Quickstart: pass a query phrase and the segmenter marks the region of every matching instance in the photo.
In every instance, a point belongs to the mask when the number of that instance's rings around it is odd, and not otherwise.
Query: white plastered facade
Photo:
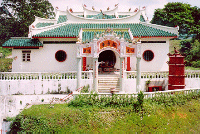
[[[38,38],[43,45],[44,46],[37,49],[13,49],[13,57],[17,57],[13,62],[12,71],[15,72],[56,72],[73,71],[77,71],[77,44],[73,43],[53,44],[44,44],[43,41],[67,41],[72,40],[77,41],[78,37],[73,39],[65,38]],[[156,25],[148,23],[147,16],[146,18],[144,9],[140,10],[140,9],[136,12],[130,11],[132,12],[118,12],[118,5],[113,10],[107,11],[103,11],[105,14],[118,16],[119,15],[130,15],[127,17],[122,18],[106,19],[94,19],[85,17],[87,15],[96,15],[100,13],[100,11],[95,11],[87,9],[83,5],[83,12],[75,12],[71,13],[68,9],[66,11],[62,11],[56,10],[56,16],[53,20],[36,17],[35,22],[32,23],[29,28],[29,37],[32,38],[32,36],[42,32],[46,31],[62,26],[66,24],[81,23],[120,23],[124,24],[129,23],[140,23],[144,25],[165,31],[177,34],[178,36],[178,27],[174,28]],[[153,60],[149,61],[145,61],[142,55],[141,60],[141,71],[168,71],[168,66],[166,62],[168,61],[169,45],[169,37],[162,37],[154,38],[156,37],[150,38],[142,38],[141,41],[165,41],[165,43],[141,43],[141,55],[147,50],[151,50],[154,54]],[[55,53],[59,50],[64,50],[67,54],[67,59],[63,62],[58,62],[55,57]],[[31,50],[31,62],[22,62],[22,50]],[[137,61],[135,56],[130,57],[130,65],[131,71],[136,71],[136,61]],[[55,24],[53,25],[40,28],[32,27],[38,23],[46,23],[50,22]],[[60,15],[67,15],[67,21],[59,24],[57,24],[58,19]],[[115,68],[118,69],[120,68],[120,55],[115,52],[116,59]],[[92,58],[87,57],[86,64],[90,68],[92,68],[93,62]],[[139,22],[140,15],[144,15],[145,22]],[[127,58],[125,58],[125,70],[127,67]],[[132,33],[129,33],[132,40],[133,38]],[[84,15],[84,17],[76,16],[78,15]]]

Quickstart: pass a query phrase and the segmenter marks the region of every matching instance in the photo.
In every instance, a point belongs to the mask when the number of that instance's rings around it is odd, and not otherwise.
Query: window
[[[149,61],[153,60],[154,56],[154,53],[150,50],[146,50],[143,54],[143,58],[145,61]]]
[[[31,51],[29,50],[25,50],[27,51],[22,51],[22,60],[25,61],[30,61],[30,55]]]
[[[67,56],[66,52],[62,50],[60,50],[56,52],[55,56],[56,60],[60,62],[64,62],[66,60]]]

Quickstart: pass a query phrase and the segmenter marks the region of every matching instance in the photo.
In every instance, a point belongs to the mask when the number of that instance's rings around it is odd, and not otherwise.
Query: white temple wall
[[[77,71],[77,61],[76,57],[77,53],[76,48],[76,44],[45,44],[44,43],[43,48],[37,49],[13,49],[12,54],[13,58],[14,57],[18,56],[16,60],[13,60],[12,67],[12,71],[15,72],[58,72],[73,71]],[[64,50],[67,54],[67,59],[63,62],[58,62],[55,58],[55,53],[59,50]],[[30,62],[26,62],[22,61],[22,50],[31,50],[31,60]]]
[[[75,79],[69,79],[65,80],[59,79],[61,80],[55,79],[51,79],[47,80],[4,80],[0,81],[0,95],[6,95],[21,94],[25,95],[30,94],[51,94],[59,91],[66,92],[69,90],[71,91],[75,91],[77,87],[77,80]],[[81,82],[81,87],[89,85],[89,90],[92,90],[92,83],[93,83],[92,79],[82,79]]]
[[[166,41],[166,43],[142,43],[141,48],[142,53],[140,54],[142,54],[141,63],[141,71],[168,71],[168,64],[165,62],[169,61],[169,58],[167,54],[169,53],[169,39],[165,40],[167,39],[158,38],[156,39],[149,39],[146,41]],[[154,53],[154,57],[152,61],[145,61],[143,57],[144,50],[145,52],[146,50],[150,50]],[[142,41],[144,41],[143,39]]]

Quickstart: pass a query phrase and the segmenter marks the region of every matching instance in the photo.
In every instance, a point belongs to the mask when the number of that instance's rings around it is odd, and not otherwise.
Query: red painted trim
[[[153,60],[155,56],[154,52],[151,50],[145,50],[143,53],[143,58],[145,61],[149,62]],[[148,60],[150,61],[146,60],[145,60],[144,55],[144,53],[147,51],[151,51],[153,53],[153,57],[152,60]]]
[[[130,57],[127,57],[127,71],[130,71]]]
[[[86,57],[83,57],[83,71],[86,71]]]
[[[134,38],[177,38],[177,36],[134,36]]]
[[[34,38],[78,38],[76,37],[31,37]]]
[[[177,38],[177,36],[134,36],[134,38]],[[78,38],[76,37],[34,37],[34,36],[31,38]]]
[[[63,62],[67,59],[67,55],[66,51],[62,50],[58,50],[55,54],[55,59],[59,62]],[[57,60],[56,56],[57,52],[58,52],[61,51],[65,52],[66,56],[66,58],[64,60],[60,61]]]

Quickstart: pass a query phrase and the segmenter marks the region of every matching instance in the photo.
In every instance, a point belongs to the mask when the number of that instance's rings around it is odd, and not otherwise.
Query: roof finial
[[[174,49],[175,54],[178,54],[179,53],[178,49],[177,51],[175,46]]]
[[[94,6],[92,6],[92,9],[95,10]]]
[[[136,8],[134,12],[137,12],[138,10],[138,8]]]

